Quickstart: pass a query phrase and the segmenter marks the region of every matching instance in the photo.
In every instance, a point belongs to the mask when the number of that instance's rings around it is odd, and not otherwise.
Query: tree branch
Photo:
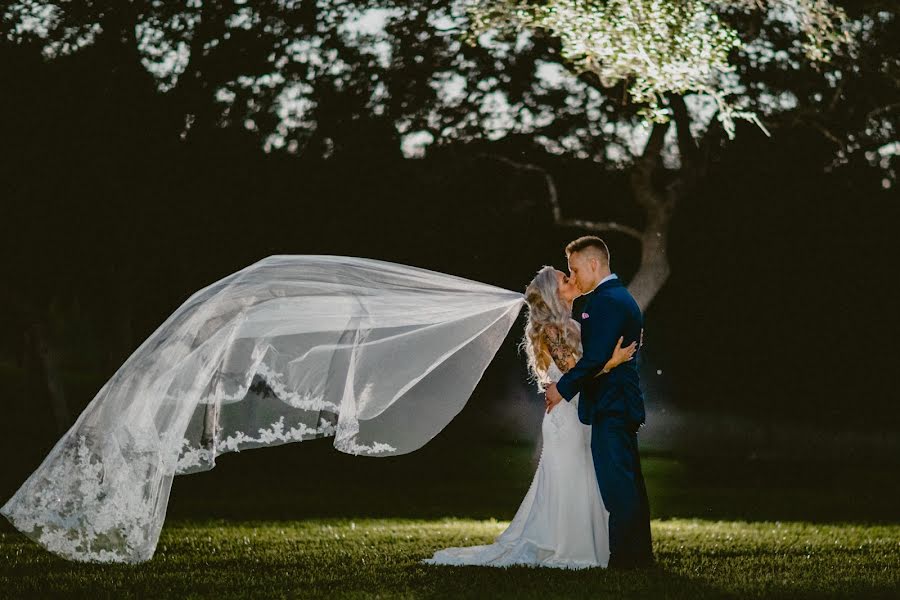
[[[669,96],[669,100],[673,110],[673,116],[676,126],[677,142],[683,165],[689,169],[694,168],[697,158],[698,146],[690,131],[690,115],[683,97],[680,95],[674,94]]]
[[[665,137],[670,125],[669,121],[664,123],[654,123],[649,137],[642,154],[637,161],[641,168],[652,170],[659,164],[661,157],[661,153],[664,146]]]
[[[827,113],[832,114],[837,106],[838,102],[842,96],[844,88],[846,83],[846,79],[842,78],[836,87],[835,91],[829,104],[827,109]]]
[[[661,153],[664,146],[665,137],[670,125],[669,121],[664,123],[654,123],[648,140],[641,156],[636,160],[631,173],[632,188],[635,194],[635,201],[649,213],[657,210],[663,206],[664,202],[657,192],[653,185],[653,175],[661,160]]]
[[[873,110],[866,114],[865,120],[867,121],[875,118],[880,116],[885,113],[889,113],[892,112],[900,107],[900,103],[893,103],[878,108]]]
[[[846,142],[842,140],[827,127],[822,122],[819,114],[811,111],[803,111],[795,114],[788,124],[788,126],[808,126],[816,130],[824,137],[839,147],[843,147]]]
[[[555,224],[562,227],[572,227],[584,229],[595,233],[614,232],[625,234],[639,241],[643,238],[643,233],[635,228],[612,221],[604,222],[591,221],[579,219],[573,219],[561,218],[555,220]]]
[[[826,127],[820,123],[812,119],[807,122],[821,133],[825,137],[839,147],[844,147],[845,142],[840,139],[830,130]]]
[[[683,97],[672,95],[670,100],[676,125],[677,141],[682,164],[679,175],[665,187],[665,205],[668,211],[673,210],[680,199],[690,194],[706,176],[711,160],[711,148],[718,143],[723,133],[720,121],[713,116],[706,130],[698,141],[690,132],[691,117]]]
[[[640,241],[644,234],[635,228],[612,221],[603,222],[563,217],[557,189],[554,179],[546,169],[531,163],[522,163],[501,155],[489,154],[482,154],[482,156],[497,160],[520,171],[528,171],[540,174],[544,179],[547,190],[548,198],[551,205],[554,220],[554,224],[560,227],[574,227],[597,233],[606,232],[613,232],[622,233]]]

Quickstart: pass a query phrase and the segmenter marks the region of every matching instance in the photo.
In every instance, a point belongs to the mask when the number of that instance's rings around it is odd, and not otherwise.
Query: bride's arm
[[[576,364],[576,360],[573,355],[566,355],[568,356],[553,359],[559,369],[563,373],[568,372]]]
[[[623,348],[622,344],[624,339],[623,335],[619,339],[616,347],[613,351],[612,357],[608,360],[602,370],[594,376],[598,377],[609,372],[616,367],[633,359],[635,353],[637,348],[637,341],[633,342],[628,346]]]
[[[562,341],[559,333],[555,327],[549,327],[545,333],[547,342],[547,349],[551,359],[562,373],[569,371],[577,362],[574,355]]]

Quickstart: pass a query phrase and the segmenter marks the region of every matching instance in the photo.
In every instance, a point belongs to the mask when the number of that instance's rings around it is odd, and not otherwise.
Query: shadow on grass
[[[535,469],[533,445],[466,443],[438,438],[416,453],[398,457],[376,458],[344,455],[334,450],[327,439],[219,457],[219,465],[210,472],[175,478],[169,514],[173,518],[287,519],[349,517],[371,517],[511,519],[529,486]],[[644,456],[643,461],[653,518],[697,517],[711,520],[897,523],[900,500],[900,481],[894,476],[895,464],[871,465],[678,458],[662,456]]]
[[[429,567],[423,572],[415,570],[419,584],[417,596],[423,598],[481,598],[492,597],[547,598],[561,597],[570,598],[722,598],[739,596],[711,585],[701,579],[688,577],[662,565],[630,570],[589,569],[576,571],[559,569],[516,567],[505,569],[478,567]],[[429,579],[435,580],[441,587],[429,584]]]
[[[221,455],[214,470],[175,478],[168,510],[168,519],[217,519],[248,520],[362,517],[511,519],[528,489],[535,470],[535,450],[532,444],[486,443],[443,434],[415,453],[396,457],[357,457],[334,451],[331,438]],[[642,458],[653,518],[701,518],[710,520],[896,523],[900,518],[900,480],[895,476],[897,464],[843,464],[779,461],[757,461],[710,458],[694,459],[652,455]],[[26,461],[20,456],[0,478],[1,503],[9,497],[41,460],[36,456]],[[12,531],[4,522],[1,531]]]

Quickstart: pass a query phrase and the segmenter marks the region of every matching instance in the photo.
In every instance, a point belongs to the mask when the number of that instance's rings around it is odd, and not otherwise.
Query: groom
[[[583,356],[557,383],[546,388],[547,412],[563,399],[570,400],[579,393],[578,415],[583,423],[592,425],[591,449],[601,495],[609,514],[610,568],[645,566],[653,563],[650,533],[648,501],[639,458],[636,431],[644,421],[645,414],[636,361],[628,361],[606,373],[600,373],[622,336],[624,346],[640,339],[643,323],[642,314],[634,299],[610,269],[609,251],[603,240],[594,236],[585,236],[571,242],[566,248],[570,273],[585,300],[580,313],[574,315],[581,325]]]

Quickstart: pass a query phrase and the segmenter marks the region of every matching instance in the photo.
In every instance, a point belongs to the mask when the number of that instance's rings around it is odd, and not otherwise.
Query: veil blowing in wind
[[[149,336],[112,376],[35,471],[0,510],[14,526],[52,552],[71,560],[99,562],[142,562],[153,556],[165,516],[173,476],[211,469],[217,456],[226,452],[332,436],[335,448],[346,453],[383,456],[412,452],[431,440],[463,407],[517,317],[525,298],[520,293],[428,270],[375,260],[334,256],[273,255],[195,292]]]

